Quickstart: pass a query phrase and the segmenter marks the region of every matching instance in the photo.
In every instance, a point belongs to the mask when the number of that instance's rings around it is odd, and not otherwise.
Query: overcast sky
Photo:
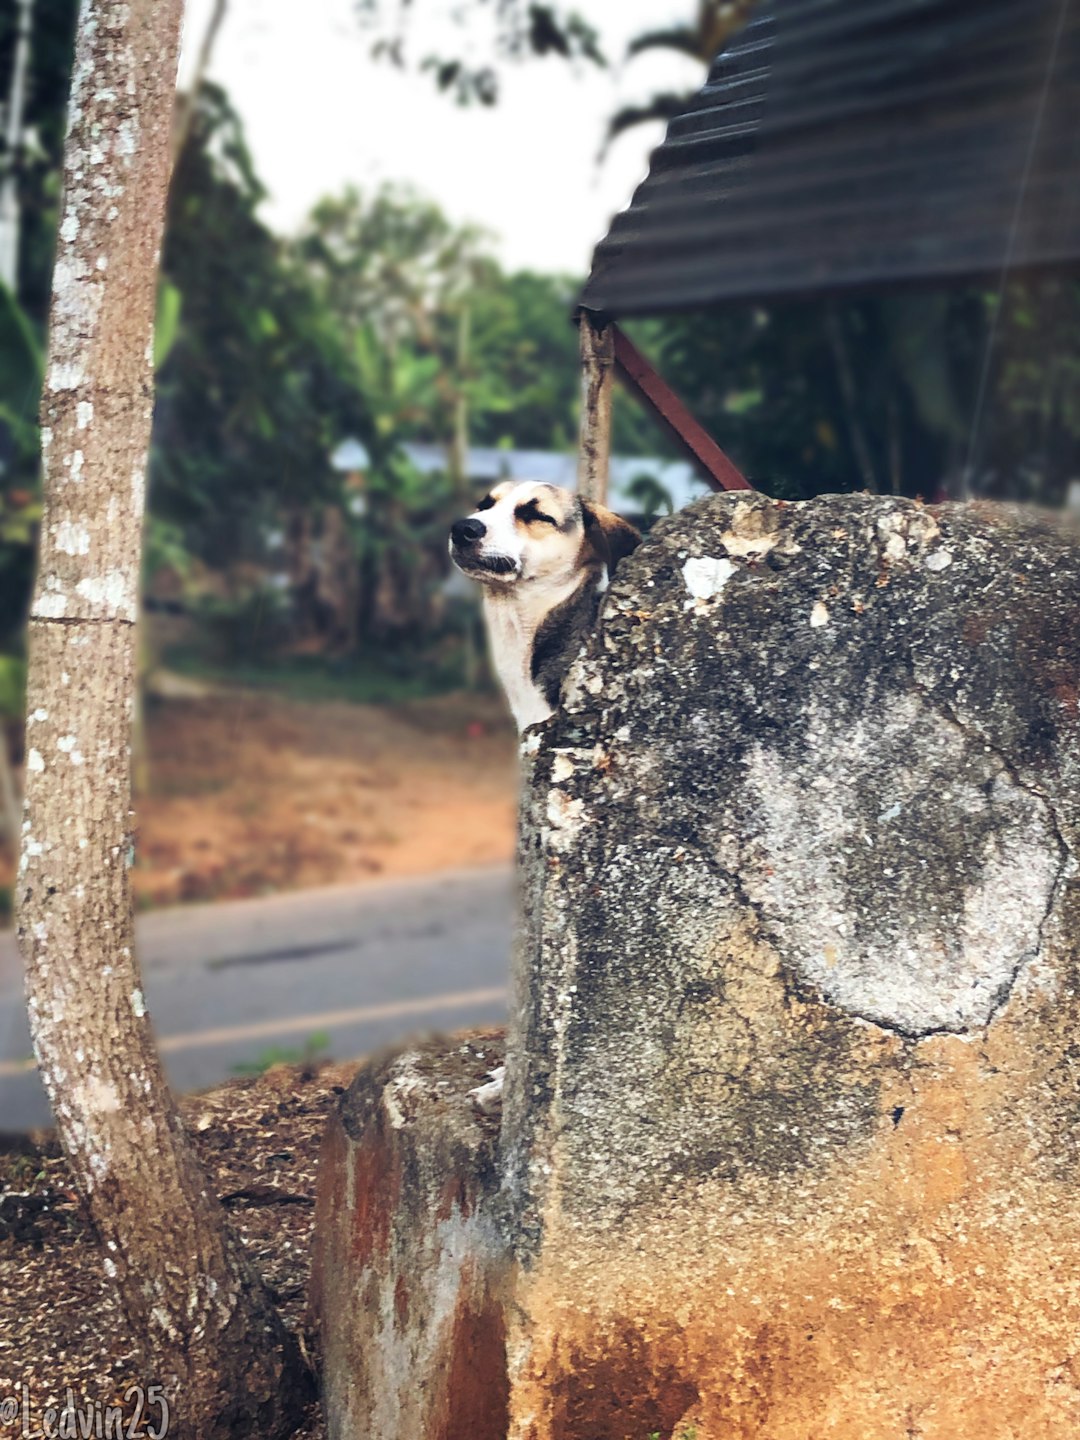
[[[368,58],[373,37],[356,20],[354,0],[231,0],[215,51],[210,74],[227,89],[243,120],[259,174],[271,193],[263,218],[277,230],[293,231],[318,197],[353,183],[365,188],[386,180],[404,180],[436,199],[453,219],[479,222],[496,235],[495,249],[507,266],[585,273],[594,242],[604,233],[613,213],[627,203],[662,132],[645,126],[621,138],[602,162],[597,159],[607,119],[619,105],[663,89],[695,86],[702,77],[697,65],[679,56],[644,56],[623,67],[626,40],[641,30],[674,22],[693,9],[692,0],[595,0],[583,7],[593,19],[607,11],[601,28],[605,51],[616,64],[609,72],[586,67],[579,74],[559,60],[534,61],[508,70],[498,109],[462,108],[436,93],[430,76],[410,76]],[[212,0],[188,0],[182,80],[204,30]],[[460,34],[449,34],[446,48],[461,44]]]

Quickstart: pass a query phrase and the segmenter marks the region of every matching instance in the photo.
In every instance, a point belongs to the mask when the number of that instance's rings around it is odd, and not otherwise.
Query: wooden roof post
[[[578,475],[578,492],[581,498],[607,504],[611,448],[612,398],[614,371],[614,327],[583,311],[579,317],[580,348],[582,376],[582,397]]]

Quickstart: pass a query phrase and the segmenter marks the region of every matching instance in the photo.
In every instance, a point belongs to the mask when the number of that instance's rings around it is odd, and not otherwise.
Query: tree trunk
[[[19,11],[10,87],[6,109],[6,149],[3,178],[0,182],[0,280],[14,297],[18,292],[18,266],[21,216],[18,188],[18,169],[23,140],[23,117],[27,91],[32,31],[32,15],[34,0],[17,0]]]
[[[144,487],[152,403],[152,337],[157,259],[169,173],[171,122],[182,0],[81,0],[42,420],[45,507],[39,572],[31,612],[28,690],[26,811],[17,899],[33,1043],[69,1163],[101,1242],[101,1265],[117,1284],[129,1322],[146,1347],[146,1378],[167,1388],[174,1437],[277,1436],[288,1433],[309,1381],[296,1349],[194,1159],[160,1067],[135,957],[131,887],[130,749],[135,673],[135,631]]]
[[[453,430],[450,448],[450,477],[455,500],[461,502],[468,496],[471,477],[469,473],[469,420],[467,387],[467,373],[469,362],[471,319],[468,299],[463,297],[458,316],[454,388],[453,393]]]
[[[197,109],[201,90],[211,61],[214,45],[226,14],[228,0],[215,0],[214,7],[207,25],[197,56],[195,67],[186,93],[176,95],[172,142],[172,158],[174,166],[181,155],[191,130]]]

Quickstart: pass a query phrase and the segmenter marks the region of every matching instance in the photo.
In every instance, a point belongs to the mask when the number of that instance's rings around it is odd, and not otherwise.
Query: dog
[[[565,489],[541,482],[505,482],[494,487],[471,515],[453,523],[449,540],[450,557],[461,572],[483,586],[483,608],[493,662],[520,733],[553,715],[563,679],[596,620],[602,597],[618,562],[635,549],[642,538],[633,526],[603,506],[580,499]]]

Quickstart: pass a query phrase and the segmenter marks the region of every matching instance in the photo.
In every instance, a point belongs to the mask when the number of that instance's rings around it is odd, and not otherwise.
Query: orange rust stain
[[[696,1385],[652,1353],[641,1335],[628,1325],[619,1331],[605,1336],[602,1344],[589,1350],[571,1349],[566,1367],[552,1388],[551,1440],[642,1440],[653,1434],[669,1435],[678,1420],[699,1398]]]
[[[410,1308],[408,1290],[403,1276],[399,1275],[395,1285],[394,1296],[394,1303],[395,1319],[397,1327],[401,1331],[405,1330],[408,1324]]]
[[[506,1330],[503,1306],[489,1290],[482,1290],[482,1298],[476,1299],[478,1287],[466,1266],[454,1318],[446,1374],[446,1383],[439,1417],[424,1440],[506,1440],[510,1422],[510,1389],[507,1367]]]
[[[467,1218],[471,1215],[473,1209],[466,1177],[459,1175],[449,1175],[443,1185],[434,1217],[439,1220],[448,1220],[456,1209],[462,1217]]]
[[[401,1187],[400,1161],[393,1146],[388,1144],[381,1126],[370,1126],[359,1141],[350,1144],[353,1185],[353,1209],[349,1221],[352,1239],[351,1259],[362,1267],[387,1254],[392,1218],[396,1211]]]
[[[974,1245],[942,1267],[941,1256],[913,1241],[908,1255],[892,1255],[879,1272],[870,1252],[861,1271],[824,1252],[818,1259],[759,1254],[746,1268],[760,1304],[755,1305],[744,1292],[727,1306],[716,1292],[698,1294],[695,1315],[678,1335],[633,1333],[576,1324],[568,1312],[533,1318],[558,1327],[559,1340],[522,1390],[520,1413],[535,1409],[537,1394],[550,1398],[550,1415],[532,1428],[536,1440],[643,1440],[651,1434],[678,1440],[692,1424],[698,1440],[903,1440],[915,1435],[930,1440],[1072,1440],[1080,1430],[1080,1387],[1067,1365],[1069,1325],[1048,1326],[1036,1294],[1009,1295],[1007,1272],[981,1278],[994,1262],[995,1245]],[[687,1310],[687,1292],[660,1285],[637,1308],[670,1318]]]
[[[317,1325],[324,1309],[328,1282],[339,1266],[338,1243],[339,1230],[333,1219],[343,1213],[345,1196],[345,1176],[344,1159],[347,1140],[336,1112],[327,1124],[320,1151],[317,1176],[313,1260],[308,1299],[309,1311]]]
[[[882,1120],[873,1137],[813,1173],[776,1179],[711,1180],[669,1196],[666,1206],[622,1225],[615,1246],[560,1220],[559,1235],[519,1297],[526,1348],[515,1335],[512,1350],[529,1356],[514,1381],[515,1440],[541,1440],[679,1440],[690,1427],[700,1440],[1071,1440],[1080,1431],[1080,1231],[1074,1172],[1062,1173],[1057,1132],[1032,1126],[1045,1102],[1044,1074],[1057,1062],[1074,1024],[1068,1016],[1047,1020],[1031,1001],[1041,1026],[1061,1025],[1060,1043],[1035,1045],[1019,1001],[1014,1019],[981,1044],[946,1036],[922,1042],[915,1066],[898,1066],[881,1087]]]

